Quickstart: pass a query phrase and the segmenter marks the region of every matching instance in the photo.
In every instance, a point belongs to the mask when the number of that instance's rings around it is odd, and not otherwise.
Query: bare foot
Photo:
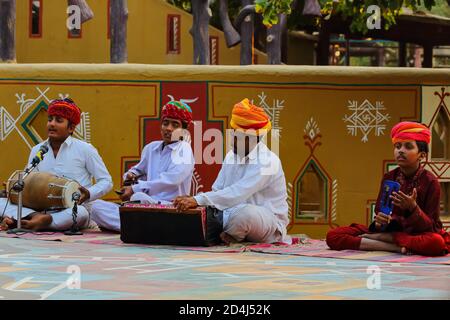
[[[17,221],[9,217],[4,217],[0,224],[0,231],[5,231],[11,229],[13,229],[17,227]]]
[[[228,245],[229,244],[239,242],[231,236],[225,232],[222,232],[220,235],[221,240],[226,244]]]
[[[29,220],[22,220],[21,223],[23,228],[26,229],[36,231],[40,231],[47,228],[52,222],[52,218],[50,214],[38,213],[37,213]]]
[[[409,250],[405,247],[401,247],[401,253],[404,255],[413,255],[412,251]]]
[[[359,235],[359,237],[369,239],[375,240],[379,240],[379,234],[377,233],[367,233]]]

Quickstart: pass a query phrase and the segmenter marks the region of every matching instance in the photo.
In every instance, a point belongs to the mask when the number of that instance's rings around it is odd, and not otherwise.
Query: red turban
[[[250,103],[250,101],[246,98],[238,103],[233,107],[231,120],[230,121],[230,125],[233,129],[243,131],[245,132],[247,130],[252,129],[256,131],[256,135],[259,135],[270,130],[271,128],[271,122],[269,117],[263,109]]]
[[[428,144],[430,143],[431,135],[430,131],[428,127],[420,123],[412,122],[400,122],[392,128],[391,134],[392,142],[393,143],[405,141],[422,141]]]
[[[192,122],[192,111],[190,107],[186,104],[182,102],[178,101],[171,101],[162,107],[162,121],[166,118],[177,119],[184,123],[188,125]]]
[[[80,123],[81,115],[81,111],[74,102],[70,99],[66,99],[62,100],[53,100],[48,107],[48,116],[59,116],[68,120],[75,125],[77,125]]]

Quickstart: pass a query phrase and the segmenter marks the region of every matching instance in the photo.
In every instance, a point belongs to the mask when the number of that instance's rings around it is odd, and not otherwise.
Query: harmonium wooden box
[[[172,245],[191,246],[211,246],[221,243],[220,234],[222,231],[222,214],[214,208],[200,207],[181,212],[177,212],[176,208],[172,206],[153,204],[140,204],[128,203],[120,206],[121,236],[121,240],[125,243]]]

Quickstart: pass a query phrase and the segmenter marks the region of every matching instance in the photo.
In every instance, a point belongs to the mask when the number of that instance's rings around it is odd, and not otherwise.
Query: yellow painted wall
[[[246,97],[263,106],[270,113],[279,106],[277,115],[272,114],[273,127],[281,129],[280,154],[290,194],[290,206],[293,217],[290,233],[305,233],[315,237],[323,237],[330,228],[355,222],[368,223],[370,207],[376,198],[381,178],[389,164],[394,164],[389,132],[396,123],[402,120],[418,120],[428,124],[441,101],[434,92],[450,92],[450,74],[448,70],[390,68],[304,67],[264,66],[232,67],[162,65],[152,65],[19,64],[0,66],[0,180],[6,180],[13,171],[20,168],[26,163],[30,147],[34,145],[32,134],[25,129],[41,105],[62,95],[68,95],[76,101],[85,114],[83,126],[76,136],[87,140],[97,147],[113,178],[115,188],[119,188],[125,162],[138,159],[146,139],[151,136],[158,137],[159,107],[172,95],[176,99],[193,99],[194,120],[200,121],[203,127],[229,128],[228,122],[233,104]],[[297,219],[295,203],[300,191],[292,188],[305,165],[313,157],[327,179],[327,218],[321,222]],[[215,168],[203,164],[199,171],[204,186],[210,185],[215,178]],[[443,159],[438,167],[441,181],[450,181],[450,159]],[[352,105],[361,108],[357,113],[358,127],[352,136],[348,127],[351,123]],[[374,121],[385,128],[377,132],[372,128],[367,135],[367,141],[363,140],[365,126],[372,125]],[[309,134],[319,136],[313,154],[307,144]],[[31,125],[45,137],[40,119]],[[450,96],[444,96],[445,105],[450,107]],[[106,198],[117,199],[112,192]],[[364,101],[372,106],[364,109]],[[378,114],[378,120],[372,120]]]
[[[29,0],[17,1],[16,43],[17,63],[57,63],[61,62],[78,63],[110,63],[110,41],[107,37],[107,0],[86,0],[94,13],[94,18],[82,24],[82,38],[69,38],[66,26],[66,18],[67,0],[43,0],[43,15],[42,38],[29,38]],[[189,31],[192,25],[192,16],[188,13],[173,6],[162,0],[128,0],[129,15],[128,20],[128,62],[133,63],[158,64],[193,64],[193,42]],[[181,14],[181,54],[166,54],[166,40],[167,14]],[[222,31],[210,26],[210,36],[219,36],[219,63],[227,65],[239,65],[240,45],[227,49]],[[267,56],[257,51],[258,61],[261,65],[267,62]]]
[[[296,36],[295,33],[288,33],[288,48],[287,65],[315,65],[315,53],[317,42],[311,35],[310,38]]]

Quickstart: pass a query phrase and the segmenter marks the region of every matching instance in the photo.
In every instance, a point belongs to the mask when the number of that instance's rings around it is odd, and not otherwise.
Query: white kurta
[[[259,207],[263,213],[259,215],[264,222],[267,222],[267,218],[263,218],[269,213],[276,218],[272,220],[276,225],[276,229],[281,235],[281,240],[285,241],[289,239],[286,235],[286,227],[288,223],[288,210],[286,186],[285,178],[280,159],[261,141],[243,160],[231,151],[227,153],[218,176],[212,187],[212,191],[198,194],[194,197],[199,205],[204,205],[213,206],[223,211],[224,229],[226,231],[233,215],[248,212],[249,205]],[[263,227],[271,222],[261,224]]]
[[[78,207],[78,217],[77,221],[79,226],[85,226],[89,221],[89,209],[93,201],[100,198],[109,192],[113,186],[112,179],[101,157],[95,147],[88,143],[69,136],[63,143],[60,148],[56,158],[50,146],[48,152],[34,170],[36,172],[48,172],[63,177],[75,180],[81,185],[89,190],[90,196],[89,200],[81,206]],[[69,229],[72,224],[72,208],[69,208],[52,214],[53,221],[49,229],[60,230]],[[29,164],[44,143],[48,143],[48,139],[32,148],[28,162]],[[5,215],[15,218],[17,217],[17,206],[10,204]],[[22,216],[25,217],[35,211],[28,208],[23,208]],[[1,211],[3,209],[5,199],[1,199],[0,204]],[[96,183],[92,184],[94,178]]]
[[[130,200],[139,200],[144,203],[158,203],[169,204],[176,196],[190,195],[191,183],[195,162],[192,150],[189,143],[181,141],[167,145],[163,148],[163,141],[154,141],[145,146],[142,153],[140,162],[128,171],[139,176],[144,175],[145,179],[138,180],[138,183],[132,186],[134,193]],[[119,207],[117,204],[100,200],[93,204],[92,211],[92,219],[101,227],[111,230],[120,231],[120,224]],[[124,180],[127,174],[128,173],[124,173]]]
[[[137,175],[146,174],[146,179],[138,180],[138,183],[132,186],[133,192],[142,192],[147,194],[157,201],[172,201],[177,195],[190,195],[191,181],[195,163],[192,149],[189,143],[181,141],[167,145],[163,148],[163,141],[154,141],[145,146],[143,150],[140,162],[128,171]]]

